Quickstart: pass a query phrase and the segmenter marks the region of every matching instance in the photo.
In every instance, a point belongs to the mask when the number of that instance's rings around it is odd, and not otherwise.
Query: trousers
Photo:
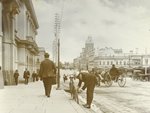
[[[45,91],[45,95],[48,96],[50,96],[52,85],[52,79],[49,77],[44,77],[43,80],[44,87]]]
[[[87,93],[86,91],[87,95],[87,105],[89,105],[90,106],[92,102],[93,98],[93,95],[95,86],[93,85],[89,86],[87,86]]]

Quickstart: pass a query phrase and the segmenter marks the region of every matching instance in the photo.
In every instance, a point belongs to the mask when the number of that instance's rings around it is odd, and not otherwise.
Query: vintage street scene
[[[0,113],[85,113],[150,113],[150,6],[150,0],[0,0]]]

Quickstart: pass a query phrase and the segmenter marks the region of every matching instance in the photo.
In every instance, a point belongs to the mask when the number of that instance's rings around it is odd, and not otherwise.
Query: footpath
[[[73,99],[72,101],[71,96],[64,91],[63,87],[61,87],[61,90],[56,90],[56,86],[54,85],[52,90],[50,98],[47,98],[44,94],[43,82],[42,81],[38,81],[36,82],[31,82],[27,85],[23,84],[20,84],[16,86],[5,86],[4,89],[0,89],[0,113],[94,113],[94,111],[90,109],[84,108],[81,103],[79,104],[77,104]]]

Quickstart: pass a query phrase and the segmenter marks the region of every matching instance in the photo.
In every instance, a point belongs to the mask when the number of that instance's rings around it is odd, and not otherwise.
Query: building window
[[[105,65],[105,61],[103,61],[103,65]]]
[[[101,60],[99,64],[100,66],[101,64]]]
[[[122,65],[122,61],[120,61],[120,65]]]
[[[124,61],[124,65],[126,65],[126,61]]]
[[[113,65],[113,61],[111,61],[111,65]]]
[[[107,61],[107,65],[109,65],[109,61]]]
[[[145,59],[145,65],[148,65],[148,59]]]
[[[116,65],[118,65],[118,61],[116,61]]]

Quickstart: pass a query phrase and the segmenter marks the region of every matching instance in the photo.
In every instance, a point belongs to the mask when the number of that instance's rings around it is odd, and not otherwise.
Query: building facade
[[[3,0],[2,3],[3,8],[2,9],[2,23],[3,30],[2,28],[3,33],[2,46],[2,60],[3,58],[2,66],[5,84],[9,85],[14,84],[13,74],[16,69],[18,69],[20,76],[21,74],[20,79],[23,78],[23,73],[26,68],[32,73],[32,71],[36,70],[36,55],[38,55],[38,47],[36,43],[36,40],[37,30],[39,26],[38,23],[33,6],[32,1],[30,0]]]
[[[81,52],[79,57],[75,58],[73,62],[74,62],[74,68],[80,70],[89,70],[93,68],[111,68],[113,63],[114,64],[116,65],[116,67],[133,68],[143,67],[148,68],[150,67],[150,55],[148,54],[139,54],[131,52],[129,53],[124,53],[122,49],[115,49],[111,47],[107,47],[99,49],[95,49],[94,46],[94,44],[91,37],[88,37],[88,38],[85,43],[85,47],[83,49],[82,47],[82,52]]]
[[[74,59],[74,67],[78,69],[79,70],[91,70],[93,68],[94,62],[94,58],[95,54],[94,56],[95,52],[94,45],[92,38],[92,37],[89,36],[86,41],[85,43],[85,47],[83,49],[82,47],[82,52],[81,52],[79,57]]]
[[[2,71],[2,41],[3,37],[2,28],[2,17],[1,19],[2,15],[2,1],[0,1],[0,89],[4,88],[4,83]]]

